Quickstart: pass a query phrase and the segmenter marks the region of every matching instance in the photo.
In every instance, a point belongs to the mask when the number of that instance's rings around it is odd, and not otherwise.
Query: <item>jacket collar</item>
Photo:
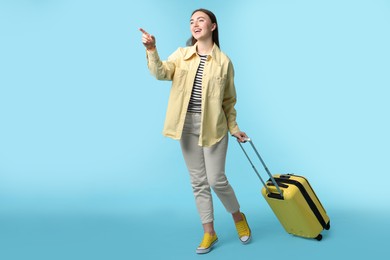
[[[184,60],[188,60],[189,59],[194,55],[196,55],[196,51],[197,43],[196,43],[192,46],[188,47],[187,51],[184,57]]]
[[[197,43],[196,43],[192,46],[188,47],[187,51],[184,57],[184,60],[188,60],[189,59],[195,55],[196,55],[197,51],[196,52],[197,47]],[[214,59],[219,63],[220,59],[220,54],[221,52],[218,46],[214,43],[214,45],[210,55],[209,56]]]

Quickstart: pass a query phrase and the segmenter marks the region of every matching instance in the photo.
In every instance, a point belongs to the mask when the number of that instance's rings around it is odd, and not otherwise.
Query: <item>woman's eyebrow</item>
[[[205,17],[201,16],[200,16],[196,18],[196,20],[203,19],[205,19]],[[190,23],[192,21],[194,21],[194,19],[190,19]]]

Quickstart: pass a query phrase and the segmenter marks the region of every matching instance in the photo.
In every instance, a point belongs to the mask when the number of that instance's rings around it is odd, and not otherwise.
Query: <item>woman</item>
[[[165,61],[161,61],[157,52],[155,37],[142,29],[142,41],[146,49],[149,70],[158,80],[171,80],[172,84],[163,133],[164,135],[180,141],[182,151],[189,173],[197,207],[200,216],[204,231],[203,239],[196,251],[199,254],[208,253],[218,240],[214,227],[214,219],[211,189],[216,193],[228,212],[232,214],[240,241],[245,244],[251,240],[251,232],[244,214],[240,212],[240,208],[236,196],[225,175],[225,164],[228,142],[228,132],[237,138],[239,142],[245,142],[247,135],[239,130],[236,120],[236,111],[234,107],[236,100],[233,65],[229,59],[219,48],[218,27],[215,15],[208,10],[198,9],[193,12],[190,21],[190,28],[192,36],[188,41],[188,47],[178,49]]]

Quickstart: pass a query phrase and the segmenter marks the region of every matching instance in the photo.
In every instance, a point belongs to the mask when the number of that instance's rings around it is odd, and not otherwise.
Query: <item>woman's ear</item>
[[[212,26],[211,31],[213,31],[217,28],[217,24],[215,23],[213,23]]]

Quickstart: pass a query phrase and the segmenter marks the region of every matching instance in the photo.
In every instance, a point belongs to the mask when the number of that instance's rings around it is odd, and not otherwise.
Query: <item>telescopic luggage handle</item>
[[[246,141],[248,141],[252,147],[254,151],[258,157],[263,166],[265,170],[269,176],[273,184],[276,188],[280,196],[283,198],[283,194],[279,186],[270,172],[268,168],[257,150],[252,141],[250,138],[246,138]],[[258,172],[252,161],[241,143],[241,142],[238,141],[238,142],[240,146],[250,163],[256,174],[262,183],[269,194],[271,194],[271,192],[262,178]]]

